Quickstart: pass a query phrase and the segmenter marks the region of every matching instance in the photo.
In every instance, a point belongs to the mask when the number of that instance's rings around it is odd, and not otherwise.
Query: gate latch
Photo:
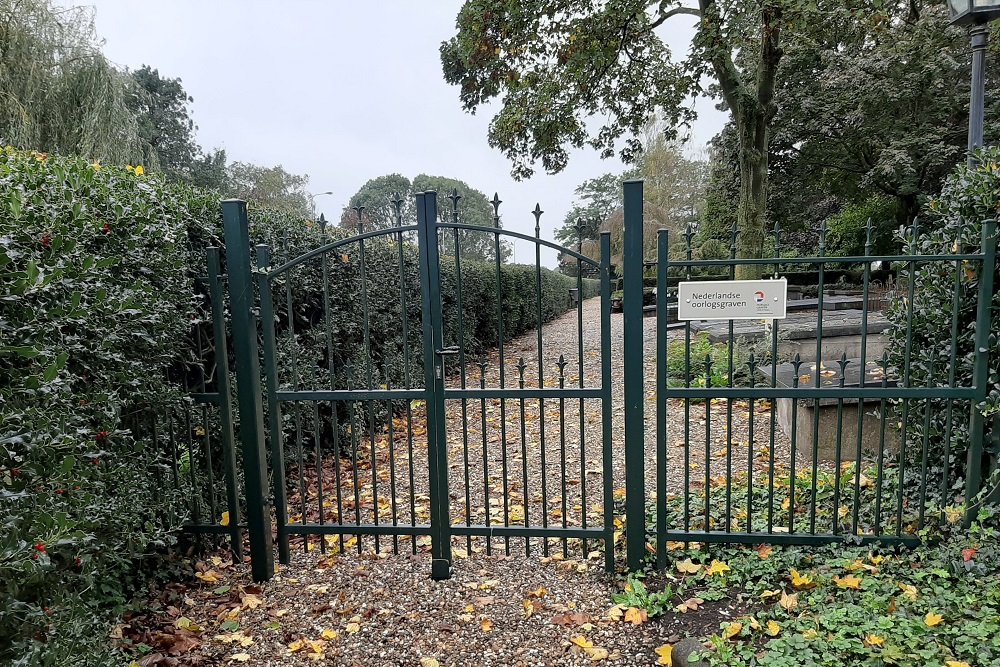
[[[435,365],[435,371],[437,379],[443,379],[443,357],[451,355],[459,354],[460,350],[459,346],[449,346],[435,351],[435,354],[439,357]]]

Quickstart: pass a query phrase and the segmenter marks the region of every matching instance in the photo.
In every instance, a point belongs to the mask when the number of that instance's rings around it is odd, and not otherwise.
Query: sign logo
[[[763,291],[756,291],[754,294],[755,301],[758,305],[764,303],[765,299],[765,295]]]

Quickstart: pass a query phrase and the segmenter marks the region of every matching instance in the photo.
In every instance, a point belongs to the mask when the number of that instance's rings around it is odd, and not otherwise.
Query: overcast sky
[[[511,180],[509,161],[487,144],[488,108],[473,117],[461,110],[457,88],[444,83],[438,53],[440,43],[452,36],[461,0],[366,0],[362,2],[311,0],[181,0],[139,3],[132,0],[63,0],[63,4],[94,5],[98,32],[105,41],[105,52],[114,63],[134,69],[148,63],[166,77],[179,77],[192,97],[198,142],[206,148],[224,148],[230,160],[282,166],[288,171],[310,176],[310,192],[332,191],[334,195],[316,197],[317,208],[336,221],[351,195],[370,178],[397,171],[411,179],[419,173],[460,178],[489,196],[498,191],[504,228],[533,233],[533,207],[542,204],[542,236],[550,239],[572,203],[574,188],[583,181],[623,167],[617,160],[601,160],[593,150],[574,152],[567,169],[558,175],[539,174],[525,182]],[[721,129],[726,117],[708,101],[699,101],[693,141],[702,145]],[[660,30],[678,57],[682,57],[693,33],[693,18],[679,15]],[[526,260],[534,249],[519,243],[514,252]],[[543,260],[554,265],[554,253]]]

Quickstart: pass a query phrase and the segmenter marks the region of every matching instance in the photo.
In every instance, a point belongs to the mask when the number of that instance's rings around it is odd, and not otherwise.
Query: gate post
[[[254,315],[254,285],[251,266],[246,202],[241,200],[226,200],[222,203],[232,325],[233,348],[235,359],[240,444],[242,449],[247,503],[247,522],[250,546],[252,577],[257,582],[269,580],[274,575],[274,561],[270,513],[266,496],[267,477],[256,319]]]
[[[646,550],[646,533],[644,467],[644,448],[645,428],[644,424],[643,327],[643,180],[629,180],[624,182],[624,237],[622,270],[624,274],[623,306],[624,386],[624,428],[626,480],[626,525],[627,565],[630,570],[641,569]]]
[[[992,219],[983,222],[981,242],[981,252],[983,256],[977,299],[977,313],[975,326],[973,384],[976,394],[972,401],[969,431],[969,444],[966,475],[965,502],[967,508],[964,522],[967,527],[975,517],[974,508],[970,507],[974,497],[981,491],[986,420],[978,404],[988,397],[990,332],[994,291],[994,275],[996,268],[997,223]]]
[[[415,195],[418,221],[418,240],[421,275],[422,315],[426,401],[430,500],[431,506],[432,578],[436,580],[448,579],[451,575],[451,542],[446,432],[444,409],[444,384],[441,353],[443,346],[443,328],[441,318],[439,243],[437,232],[437,196],[435,191]]]

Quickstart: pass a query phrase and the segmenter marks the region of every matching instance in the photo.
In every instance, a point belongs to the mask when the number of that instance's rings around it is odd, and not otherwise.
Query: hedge
[[[983,221],[997,218],[1000,198],[1000,149],[990,148],[979,153],[979,164],[971,170],[963,164],[947,179],[939,198],[930,202],[925,216],[920,220],[913,250],[918,254],[946,254],[980,251]],[[951,337],[956,266],[954,262],[931,262],[917,265],[913,274],[912,343],[910,366],[910,386],[947,386],[951,367]],[[920,485],[920,465],[926,432],[930,480],[939,480],[947,473],[946,497],[942,498],[937,484],[927,492],[941,504],[950,504],[962,494],[969,440],[969,401],[953,401],[947,461],[945,457],[949,409],[946,401],[936,399],[925,413],[926,402],[910,402],[906,447],[913,465],[906,467],[907,482],[912,489]],[[954,371],[956,386],[971,386],[975,353],[975,325],[982,262],[963,263],[960,274]],[[901,378],[905,360],[908,311],[905,302],[897,302],[889,311],[889,360],[896,375]],[[989,396],[983,408],[990,415],[996,413],[1000,404],[1000,345],[994,336],[990,343]],[[992,306],[991,332],[1000,331],[1000,267],[994,267],[994,292]],[[908,230],[901,230],[900,241],[908,245],[912,240]],[[896,406],[897,416],[902,417],[902,404]]]
[[[166,475],[174,463],[156,449],[147,434],[130,431],[131,417],[150,408],[188,404],[182,388],[214,361],[196,358],[194,331],[210,341],[203,290],[196,279],[205,273],[204,248],[222,244],[219,195],[164,183],[139,168],[103,167],[80,159],[6,150],[0,151],[0,526],[0,661],[28,665],[107,665],[120,659],[107,637],[110,626],[136,590],[157,573],[190,510],[181,490],[150,483],[151,475]],[[472,355],[497,345],[497,303],[503,306],[505,339],[536,327],[534,267],[503,266],[498,294],[495,264],[462,263],[465,344]],[[420,328],[413,326],[407,342],[397,328],[378,325],[399,310],[398,246],[387,240],[366,242],[372,357],[397,387],[403,372],[403,345],[410,345],[411,372],[420,373]],[[279,364],[286,379],[294,350],[305,382],[328,383],[326,327],[319,260],[289,275],[296,335],[291,346],[288,308],[278,299]],[[328,258],[332,289],[329,321],[335,331],[333,366],[341,377],[346,366],[364,366],[358,253],[356,246]],[[292,257],[326,241],[310,223],[261,210],[251,210],[251,242],[271,244],[279,257]],[[577,280],[542,270],[543,322],[569,308],[568,290]],[[403,281],[411,320],[419,323],[420,306],[415,247],[405,243]],[[455,266],[443,260],[441,274],[448,343],[456,343]],[[584,297],[596,293],[596,281],[586,280]]]

